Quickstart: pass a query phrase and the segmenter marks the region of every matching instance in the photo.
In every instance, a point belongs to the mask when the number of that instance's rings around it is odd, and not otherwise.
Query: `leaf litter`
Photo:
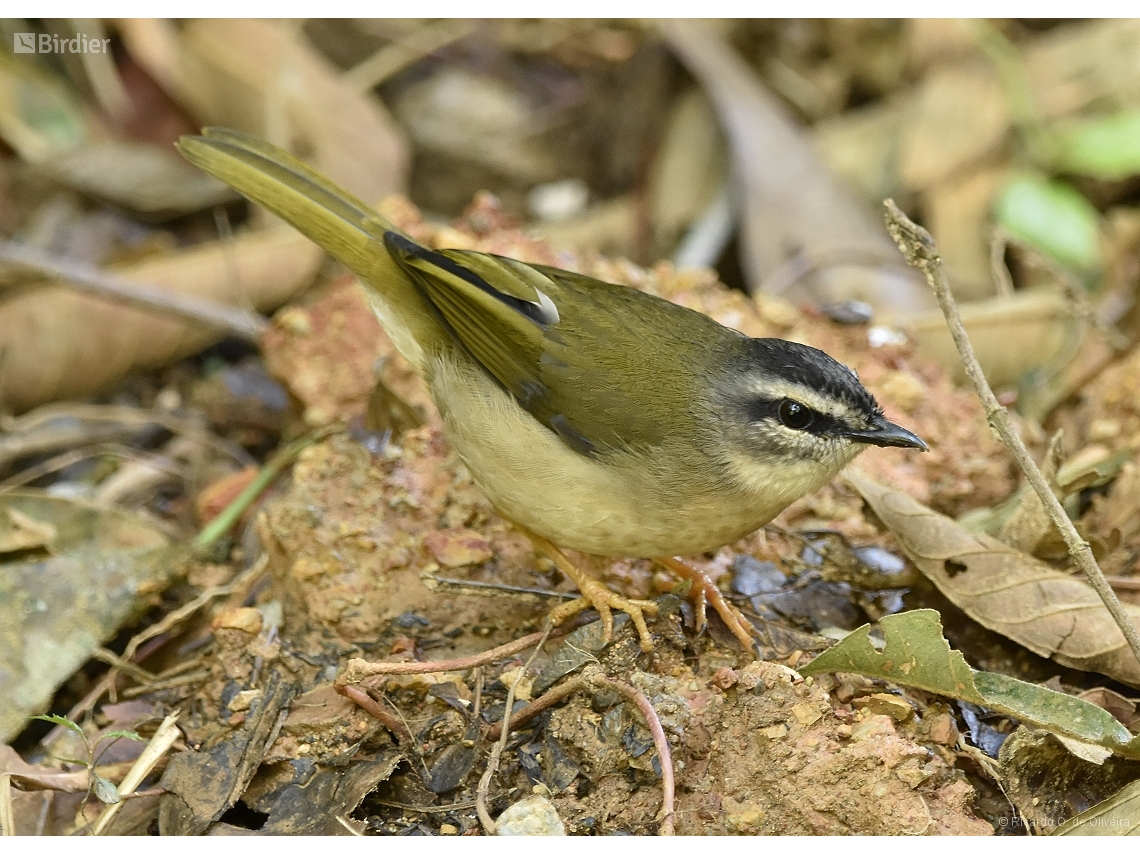
[[[678,785],[675,823],[682,833],[988,833],[1010,809],[987,796],[986,769],[1005,768],[1010,780],[1038,780],[1011,760],[987,767],[966,740],[988,727],[1011,758],[1031,755],[1005,715],[1058,732],[1070,747],[1038,732],[1086,777],[1058,761],[1045,787],[1010,787],[1011,800],[1036,829],[1052,828],[1086,806],[1072,799],[1082,785],[1102,799],[1128,782],[1130,762],[1090,752],[1090,744],[1128,752],[1131,737],[1105,715],[1132,720],[1128,698],[1101,686],[1094,706],[1072,697],[1072,670],[1046,688],[953,666],[940,631],[923,650],[963,680],[908,687],[897,670],[868,678],[846,671],[803,679],[791,671],[857,623],[879,618],[933,596],[893,554],[901,550],[921,569],[938,561],[960,607],[990,626],[1001,624],[999,577],[1012,570],[1064,594],[1034,601],[1036,633],[1014,637],[1031,649],[1129,681],[1126,663],[1049,625],[1050,608],[1079,625],[1068,576],[1008,546],[954,527],[952,516],[996,508],[1018,484],[972,396],[952,385],[953,362],[899,333],[825,322],[844,315],[833,306],[800,311],[778,297],[727,292],[705,271],[645,268],[597,254],[660,258],[717,196],[722,173],[716,162],[694,176],[694,200],[673,200],[669,222],[647,224],[635,192],[598,200],[592,174],[573,253],[514,228],[518,199],[482,196],[448,227],[424,218],[408,201],[390,197],[384,212],[428,245],[479,249],[562,266],[652,291],[754,335],[777,335],[817,345],[854,367],[894,418],[937,440],[921,458],[870,450],[860,463],[874,479],[897,486],[923,505],[870,516],[858,491],[838,481],[792,507],[770,529],[697,561],[756,608],[761,652],[777,662],[750,662],[715,619],[704,637],[692,636],[693,614],[674,579],[642,562],[592,562],[594,572],[625,593],[672,602],[655,625],[656,657],[642,658],[627,628],[603,648],[591,623],[545,645],[534,695],[598,667],[650,697],[670,742]],[[473,673],[391,677],[365,688],[378,719],[334,689],[334,677],[347,658],[438,659],[481,650],[532,631],[566,585],[488,506],[440,435],[438,417],[347,281],[340,279],[277,315],[263,347],[264,364],[296,400],[244,425],[232,372],[195,385],[171,371],[160,399],[208,402],[215,430],[252,448],[311,427],[357,419],[349,434],[333,433],[309,445],[277,492],[247,514],[233,541],[246,569],[202,557],[180,569],[160,606],[169,616],[136,635],[126,649],[149,656],[145,671],[102,651],[115,670],[95,687],[159,717],[177,708],[183,737],[165,795],[125,799],[112,831],[195,830],[309,833],[475,833],[474,786],[485,759],[475,723],[502,720],[507,685],[526,685],[517,656]],[[990,295],[989,204],[1005,183],[1007,142],[1024,127],[1020,110],[971,103],[958,131],[988,120],[984,135],[937,132],[961,78],[1009,88],[983,61],[974,38],[942,22],[855,22],[727,24],[720,40],[774,39],[761,77],[802,116],[832,119],[831,161],[849,115],[872,145],[873,177],[853,155],[846,166],[856,187],[902,187],[938,224],[965,224],[948,255],[969,260],[979,295]],[[260,54],[286,58],[317,98],[289,120],[320,166],[373,199],[400,184],[406,153],[374,94],[350,94],[344,85],[368,70],[367,43],[384,48],[397,22],[378,22],[355,44],[319,32],[346,25],[307,23],[306,34],[339,62],[362,64],[342,79],[293,32],[269,23],[178,26],[124,21],[120,32],[130,54],[190,109],[270,116],[279,97],[261,69],[231,62],[234,33],[262,33]],[[615,693],[579,688],[514,731],[489,796],[493,813],[537,795],[570,833],[650,832],[661,828],[661,762],[641,721]],[[1086,383],[1064,380],[1078,397],[1051,415],[1096,477],[1069,483],[1065,501],[1111,572],[1127,581],[1137,558],[1134,397],[1120,394],[1137,378],[1134,351]],[[1121,94],[1130,25],[1064,24],[1039,36],[1001,22],[1022,48],[1029,87],[1048,121]],[[1017,290],[1006,304],[980,307],[993,367],[1013,383],[1035,369],[1049,371],[1089,329],[1067,297],[1035,290],[1024,249],[1008,245]],[[495,23],[493,37],[522,55],[620,71],[632,57],[653,69],[647,26],[538,21]],[[188,527],[236,493],[234,473],[252,460],[214,450],[178,460],[181,475],[135,488]],[[1118,187],[1093,190],[1080,176],[1071,183],[1103,209],[1108,274],[1126,283],[1130,244]],[[15,791],[17,823],[23,831],[91,829],[97,803],[47,810],[34,792]],[[475,72],[414,76],[533,109],[534,91],[518,96],[516,72],[487,76],[485,63]],[[584,141],[564,133],[568,90],[556,83],[529,144],[540,159]],[[126,365],[152,366],[151,346],[143,340],[132,357],[81,388],[20,380],[18,407],[114,383]],[[1018,501],[1007,540],[1052,558],[1030,502]],[[8,513],[9,546],[21,551],[51,548],[50,526]],[[207,103],[210,74],[244,82],[255,111]],[[73,348],[27,364],[62,384],[85,380]],[[838,263],[799,254],[765,283],[804,285],[803,265]],[[638,132],[615,135],[598,174],[616,175]],[[842,108],[853,92],[892,95],[856,116]],[[115,707],[96,696],[72,715],[101,723]],[[1061,343],[1047,350],[1008,345],[1033,328]],[[284,251],[291,294],[314,270]],[[417,95],[397,74],[380,93],[393,104]],[[361,106],[353,128],[327,133],[349,102]],[[209,503],[162,497],[217,484]],[[642,108],[667,114],[652,86],[638,90]],[[469,31],[445,38],[445,57],[462,56]],[[967,677],[969,699],[953,708],[942,697]],[[481,172],[451,203],[457,211],[488,178]],[[745,560],[772,567],[759,590]],[[200,761],[221,756],[229,771],[212,777]],[[1046,435],[1026,421],[1030,444],[1043,451]],[[905,65],[918,84],[891,89]],[[485,587],[456,588],[439,571]],[[971,622],[946,606],[946,626]],[[1069,140],[1080,164],[1087,137]],[[1129,805],[1127,788],[1103,810]],[[437,145],[429,171],[445,174]],[[1089,121],[1091,139],[1114,128]],[[104,496],[130,495],[111,483]],[[116,787],[122,772],[99,778]]]

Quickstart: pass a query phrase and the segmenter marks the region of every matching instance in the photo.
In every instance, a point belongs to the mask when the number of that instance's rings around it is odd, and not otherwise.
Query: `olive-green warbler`
[[[212,127],[177,144],[184,157],[292,224],[351,269],[364,285],[376,315],[399,351],[418,370],[442,416],[447,433],[475,481],[501,515],[523,530],[576,584],[584,597],[554,610],[556,622],[589,605],[597,607],[610,637],[613,608],[630,614],[645,650],[653,646],[643,615],[653,604],[620,597],[573,565],[558,546],[604,556],[652,558],[693,580],[702,620],[706,597],[747,649],[751,626],[704,574],[672,557],[713,551],[764,525],[794,501],[830,480],[867,445],[927,448],[916,435],[885,419],[879,405],[850,369],[815,348],[778,339],[751,339],[699,313],[636,290],[565,271],[474,251],[429,249],[416,243],[369,207],[283,151],[249,134]]]

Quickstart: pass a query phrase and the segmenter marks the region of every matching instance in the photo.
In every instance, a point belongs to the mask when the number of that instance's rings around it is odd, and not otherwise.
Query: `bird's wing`
[[[714,322],[701,315],[631,289],[563,271],[481,253],[455,250],[430,251],[398,236],[387,235],[387,247],[430,302],[457,342],[537,420],[558,434],[571,449],[589,455],[615,450],[637,450],[658,444],[666,434],[677,431],[658,406],[643,407],[645,399],[656,402],[663,380],[679,395],[689,395],[695,372],[680,364],[684,357],[675,343],[658,341],[658,330],[697,329]]]

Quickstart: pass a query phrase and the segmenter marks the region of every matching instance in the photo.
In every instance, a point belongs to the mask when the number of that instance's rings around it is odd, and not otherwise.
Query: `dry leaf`
[[[660,24],[665,39],[703,86],[719,114],[731,147],[736,181],[743,198],[742,261],[752,290],[771,285],[773,277],[796,252],[819,269],[815,276],[799,277],[806,301],[827,303],[859,298],[886,315],[908,317],[934,306],[931,294],[910,271],[880,266],[896,259],[895,249],[870,210],[847,190],[813,151],[811,142],[728,43],[701,22],[672,20]],[[881,259],[877,266],[866,259]]]
[[[996,70],[987,62],[940,69],[927,76],[919,91],[917,103],[901,138],[900,174],[905,185],[912,190],[925,190],[951,177],[965,167],[977,162],[999,146],[1011,128],[1011,121],[1000,79]]]
[[[1058,28],[1027,46],[1024,52],[1025,68],[1034,103],[1047,119],[1076,112],[1098,101],[1127,103],[1136,101],[1140,93],[1140,18],[1095,21]]]
[[[42,529],[53,528],[53,556],[42,560],[8,561],[0,565],[0,706],[0,742],[11,740],[22,731],[28,717],[47,710],[58,687],[88,660],[93,651],[113,637],[124,624],[147,606],[147,594],[161,591],[178,570],[177,554],[163,547],[167,538],[147,520],[127,512],[50,496],[36,490],[13,490],[0,497],[0,514],[6,517],[13,510]]]
[[[1028,372],[1045,367],[1059,368],[1077,346],[1084,332],[1068,298],[1060,291],[1036,289],[978,301],[959,306],[962,320],[987,378],[993,386],[1014,385]],[[921,355],[934,359],[953,371],[960,380],[965,378],[960,357],[950,335],[943,314],[933,311],[910,320]]]
[[[56,538],[56,527],[49,522],[38,520],[23,513],[17,509],[9,507],[5,509],[5,514],[0,517],[0,553],[11,553],[49,547]]]
[[[692,222],[707,209],[724,183],[727,171],[727,148],[711,105],[699,90],[692,88],[680,95],[671,111],[659,150],[651,168],[649,183],[649,206],[652,225],[656,233],[656,246],[661,255],[668,254]]]
[[[80,145],[43,162],[40,167],[58,181],[77,190],[126,208],[145,217],[162,220],[232,202],[238,199],[236,192],[218,180],[196,169],[173,150],[146,143],[117,141],[105,141]]]
[[[314,168],[370,204],[406,188],[409,160],[406,142],[380,99],[370,92],[361,92],[344,79],[335,67],[307,43],[295,23],[267,20],[211,19],[191,22],[180,32],[171,21],[125,20],[117,24],[131,54],[166,90],[204,124],[220,124],[256,133],[295,151],[303,151]]]
[[[955,297],[963,302],[991,297],[996,293],[991,262],[991,237],[994,227],[992,208],[994,199],[1009,178],[1009,170],[1005,165],[984,167],[964,176],[959,175],[930,188],[923,194],[923,209],[927,218],[926,223],[935,239],[951,280]]]
[[[882,486],[851,470],[844,476],[889,528],[914,564],[951,601],[977,622],[1064,666],[1101,673],[1128,684],[1140,687],[1140,666],[1103,603],[1087,582],[1059,571],[984,534],[972,534],[952,520],[925,507],[904,494]],[[1134,623],[1140,626],[1140,606],[1123,605]]]
[[[19,413],[45,402],[85,395],[103,389],[133,370],[154,368],[199,351],[223,336],[216,328],[73,290],[64,284],[46,283],[0,301],[0,383],[4,406]],[[262,311],[276,309],[313,278],[323,256],[319,248],[292,229],[271,229],[175,252],[113,271],[123,278],[228,304],[248,304]]]

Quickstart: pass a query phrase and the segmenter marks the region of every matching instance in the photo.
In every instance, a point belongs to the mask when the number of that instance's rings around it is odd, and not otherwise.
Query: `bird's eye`
[[[778,410],[778,415],[782,424],[794,430],[804,430],[812,423],[814,415],[813,411],[802,404],[790,399],[783,399],[780,404]]]

